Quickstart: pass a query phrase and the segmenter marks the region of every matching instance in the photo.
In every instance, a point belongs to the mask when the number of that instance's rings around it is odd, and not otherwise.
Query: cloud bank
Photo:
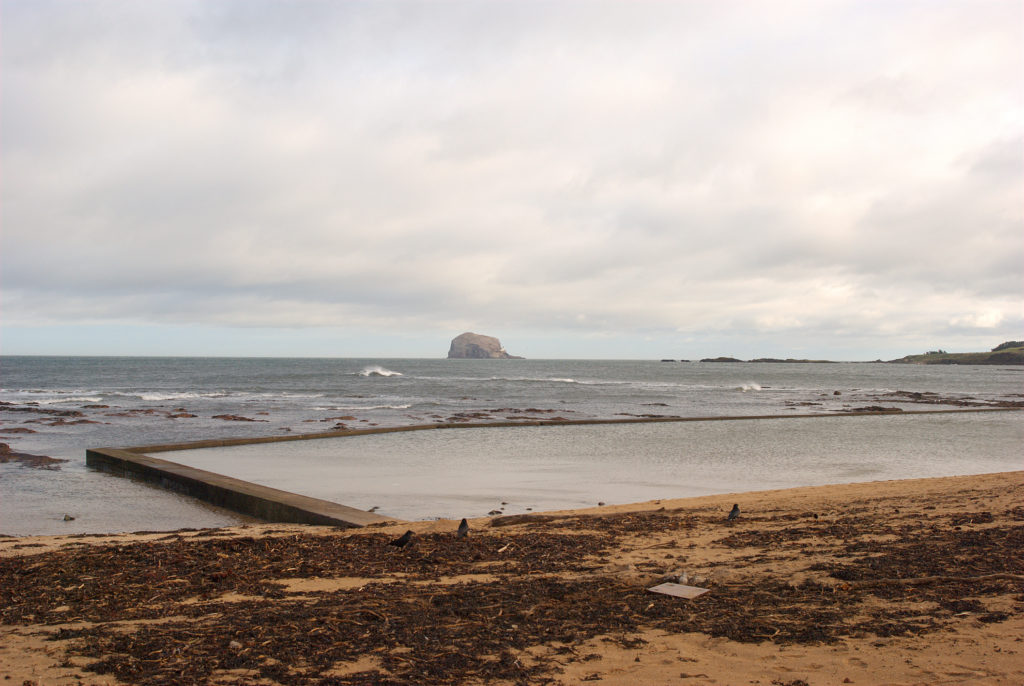
[[[439,340],[435,349],[412,345],[408,354],[441,355],[450,337],[467,329],[489,332],[527,356],[643,356],[653,351],[769,354],[798,350],[858,357],[916,352],[919,345],[984,349],[1024,333],[1024,55],[1019,7],[1007,2],[438,2],[248,2],[5,0],[2,11],[2,297],[5,352],[31,353],[47,326],[71,332],[63,352],[75,353],[75,333],[129,326],[160,330],[237,331],[238,354],[262,353],[243,344],[245,329],[295,331],[292,354],[316,353],[300,343],[332,331],[356,354],[368,354],[381,339]],[[537,344],[537,352],[512,345],[516,336]]]

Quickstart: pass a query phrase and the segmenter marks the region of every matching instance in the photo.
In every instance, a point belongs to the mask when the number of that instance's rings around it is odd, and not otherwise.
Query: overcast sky
[[[983,350],[1024,334],[1024,24],[1019,1],[528,2],[3,0],[0,7],[2,200],[0,346],[4,354],[192,354],[444,357],[451,338],[466,330],[497,336],[511,353],[537,358],[695,358],[712,355],[887,359],[930,349]]]

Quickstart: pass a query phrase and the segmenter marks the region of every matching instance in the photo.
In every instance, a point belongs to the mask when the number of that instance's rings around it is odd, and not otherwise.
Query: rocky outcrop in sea
[[[453,339],[447,357],[451,359],[524,359],[521,357],[508,354],[497,338],[470,332],[466,332]]]

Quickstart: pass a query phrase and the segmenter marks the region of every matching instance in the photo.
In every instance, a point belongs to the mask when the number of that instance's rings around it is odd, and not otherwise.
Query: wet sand
[[[404,523],[357,530],[275,524],[169,533],[0,539],[0,678],[51,684],[263,683],[400,684],[462,683],[743,684],[1024,684],[1024,471],[972,476],[836,485],[643,503],[527,516],[470,520],[470,536],[458,540],[455,520]],[[710,590],[691,600],[647,592],[647,588],[685,573],[687,582]],[[411,544],[401,550],[386,544],[408,528],[415,532]],[[730,523],[725,516],[736,502],[742,514]]]

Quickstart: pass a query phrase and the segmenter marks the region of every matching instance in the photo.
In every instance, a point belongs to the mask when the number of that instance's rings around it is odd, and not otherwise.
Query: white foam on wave
[[[15,395],[30,395],[35,396],[39,395],[60,396],[90,396],[102,393],[102,391],[91,388],[63,389],[56,389],[20,388],[16,389],[8,388],[0,388],[0,393]],[[74,398],[62,398],[62,401],[66,401]],[[42,402],[37,399],[32,399],[37,402]]]
[[[411,404],[399,404],[397,405],[338,405],[314,407],[313,409],[319,411],[349,411],[372,410],[379,410],[383,409],[398,410],[411,408]]]
[[[185,391],[148,391],[127,392],[123,391],[109,392],[103,392],[107,396],[118,397],[149,402],[180,401],[211,399],[217,400],[228,398],[242,402],[288,400],[324,397],[325,393],[304,393],[284,391],[258,392],[226,391],[222,390],[205,392]]]
[[[387,377],[398,376],[403,376],[402,373],[384,368],[378,365],[374,365],[366,367],[357,374],[360,376],[366,377],[375,376]]]
[[[229,397],[230,394],[223,392],[203,393],[189,392],[167,392],[163,393],[142,393],[134,394],[143,401],[157,401],[186,400],[202,398],[222,398]]]
[[[273,391],[271,392],[263,392],[248,394],[244,394],[236,393],[236,395],[262,401],[263,400],[288,400],[324,398],[326,393],[304,393],[285,391]]]
[[[489,380],[496,381],[525,382],[540,383],[567,383],[576,384],[585,382],[579,382],[571,378],[545,377],[504,377],[492,376]]]
[[[63,397],[43,399],[35,399],[32,401],[40,405],[60,404],[76,402],[89,402],[94,403],[102,401],[102,397],[98,396],[73,396],[71,397]]]
[[[47,394],[64,395],[76,393],[85,393],[90,392],[85,390],[72,390],[50,389],[0,389],[5,392],[10,392],[24,394]]]
[[[758,384],[754,382],[749,382],[742,385],[739,389],[743,392],[754,391],[759,391],[763,388]]]

